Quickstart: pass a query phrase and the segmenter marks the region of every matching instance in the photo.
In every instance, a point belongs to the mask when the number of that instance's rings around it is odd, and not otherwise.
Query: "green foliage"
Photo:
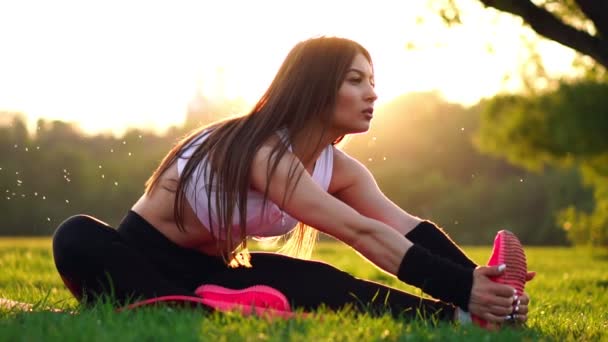
[[[548,165],[579,168],[583,174],[585,183],[593,188],[595,205],[591,213],[587,213],[588,208],[571,205],[560,213],[557,220],[566,230],[571,241],[580,244],[590,244],[598,246],[608,246],[608,152],[608,140],[605,135],[608,130],[608,102],[606,98],[608,91],[608,83],[589,81],[582,81],[575,83],[563,83],[555,90],[537,96],[507,95],[498,96],[488,101],[482,113],[479,134],[479,145],[482,150],[497,156],[503,156],[512,162],[536,170]]]
[[[177,131],[161,136],[133,129],[120,138],[108,136],[85,136],[72,125],[60,121],[48,122],[39,120],[35,134],[29,134],[25,128],[24,119],[17,117],[11,126],[0,127],[0,190],[4,194],[0,201],[0,210],[3,214],[3,223],[0,227],[0,235],[50,235],[61,221],[74,214],[85,213],[96,216],[115,225],[142,193],[144,183],[181,132]]]
[[[580,207],[570,206],[559,213],[558,221],[562,227],[566,230],[570,241],[581,245],[600,246],[604,247],[608,246],[608,172],[604,170],[598,172],[598,168],[590,167],[584,163],[582,167],[583,171],[584,179],[594,190],[595,207],[592,211],[586,210],[580,210]],[[608,160],[605,160],[600,164],[605,167],[608,166]]]
[[[501,95],[489,100],[482,115],[480,134],[483,149],[490,152],[507,147],[506,153],[514,162],[537,163],[567,160],[571,156],[578,158],[590,158],[608,151],[608,140],[604,136],[608,130],[608,103],[605,98],[608,93],[608,83],[582,82],[573,84],[562,83],[558,89],[539,96]]]
[[[472,326],[462,326],[418,320],[410,321],[395,319],[389,316],[354,315],[346,310],[342,312],[329,312],[320,310],[307,318],[269,321],[254,317],[243,317],[237,314],[208,314],[196,309],[181,309],[176,307],[160,306],[119,313],[104,302],[92,308],[81,308],[63,285],[53,265],[49,239],[0,239],[0,297],[35,304],[33,312],[0,308],[0,340],[7,341],[139,341],[144,340],[207,341],[241,341],[245,340],[292,341],[368,341],[385,340],[392,341],[415,340],[518,341],[522,340],[571,341],[599,341],[607,339],[608,315],[605,309],[608,304],[608,299],[605,295],[608,281],[605,271],[608,262],[607,255],[591,255],[587,250],[566,248],[526,248],[529,268],[539,273],[526,289],[532,300],[527,328],[520,329],[508,328],[498,332],[488,332]],[[339,267],[358,277],[380,282],[420,295],[420,291],[402,283],[371,265],[344,244],[332,242],[321,242],[313,257]],[[465,251],[477,262],[484,262],[490,252],[489,247],[477,248],[466,247]],[[48,307],[65,309],[64,314],[47,311]]]

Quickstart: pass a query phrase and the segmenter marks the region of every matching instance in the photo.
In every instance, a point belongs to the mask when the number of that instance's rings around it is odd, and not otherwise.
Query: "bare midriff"
[[[174,217],[174,209],[175,193],[178,177],[177,165],[174,163],[160,178],[155,188],[148,194],[143,194],[131,209],[142,217],[147,221],[171,241],[182,247],[197,250],[205,254],[214,255],[219,255],[216,241],[207,227],[202,224],[186,200],[184,200],[183,225],[184,230],[179,230]]]

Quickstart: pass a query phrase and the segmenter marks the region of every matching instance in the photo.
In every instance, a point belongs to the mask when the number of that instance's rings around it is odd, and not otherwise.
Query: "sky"
[[[437,90],[448,100],[468,105],[503,90],[518,89],[517,77],[504,78],[518,73],[528,54],[520,37],[535,37],[517,18],[484,9],[475,0],[460,0],[464,25],[448,29],[430,4],[437,1],[378,0],[374,1],[315,0],[301,1],[284,0],[168,1],[87,0],[21,1],[0,0],[0,111],[24,112],[32,124],[37,118],[54,119],[77,123],[86,133],[109,132],[119,134],[131,126],[161,131],[169,126],[183,123],[189,103],[198,91],[211,98],[243,98],[251,104],[263,93],[289,50],[299,41],[321,35],[340,36],[356,40],[369,50],[373,58],[379,105],[407,92]],[[541,41],[538,47],[549,73],[571,73],[572,51],[553,42]]]

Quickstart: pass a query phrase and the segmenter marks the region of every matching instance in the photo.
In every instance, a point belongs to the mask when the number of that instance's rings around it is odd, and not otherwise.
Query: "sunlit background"
[[[374,60],[380,105],[409,91],[439,90],[447,100],[469,105],[501,90],[515,90],[521,85],[517,75],[524,69],[529,53],[523,42],[533,36],[517,19],[482,8],[477,2],[463,3],[461,7],[464,25],[448,29],[430,1],[334,1],[320,0],[298,1],[84,1],[56,0],[52,1],[1,1],[0,7],[0,111],[24,112],[31,126],[38,118],[57,119],[77,123],[86,133],[109,132],[119,134],[129,127],[138,127],[162,131],[169,126],[183,124],[188,107],[197,95],[213,101],[240,98],[250,104],[265,90],[290,48],[300,40],[319,35],[337,35],[357,40],[369,49]],[[548,71],[553,74],[571,72],[572,52],[556,43],[540,42],[538,48]]]

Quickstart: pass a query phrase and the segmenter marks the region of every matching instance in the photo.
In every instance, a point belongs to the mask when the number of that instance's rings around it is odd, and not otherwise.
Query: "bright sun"
[[[40,117],[77,122],[87,132],[109,131],[120,132],[128,126],[143,126],[159,130],[183,122],[188,103],[198,89],[208,96],[242,97],[249,102],[255,101],[267,87],[289,49],[300,40],[319,35],[337,35],[357,40],[369,49],[373,57],[380,104],[406,92],[439,89],[448,100],[471,103],[512,85],[502,82],[505,74],[516,73],[524,55],[516,30],[526,33],[511,17],[490,15],[480,7],[472,5],[464,9],[470,24],[456,29],[446,29],[437,15],[422,2],[396,1],[329,1],[325,0],[293,1],[97,1],[56,0],[51,2],[35,1],[16,1],[0,5],[0,45],[3,51],[0,61],[0,110],[24,112],[32,121]],[[545,42],[546,48],[559,49],[555,70],[567,73],[572,52]],[[497,53],[491,55],[486,52],[489,42]]]

